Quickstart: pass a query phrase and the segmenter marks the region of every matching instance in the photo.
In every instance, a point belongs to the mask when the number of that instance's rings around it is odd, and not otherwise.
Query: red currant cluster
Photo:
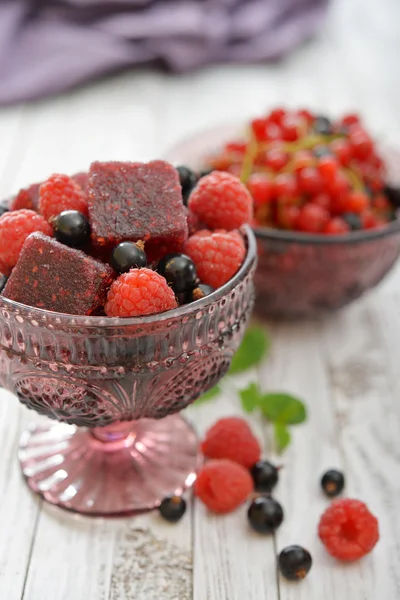
[[[306,110],[288,111],[278,107],[268,115],[251,121],[246,139],[227,143],[222,152],[208,159],[207,166],[215,169],[228,171],[240,177],[247,186],[254,199],[255,213],[254,225],[314,233],[339,234],[353,230],[379,228],[395,218],[395,211],[385,192],[385,166],[370,136],[363,126],[358,115],[350,114],[334,122],[323,116],[317,116]]]

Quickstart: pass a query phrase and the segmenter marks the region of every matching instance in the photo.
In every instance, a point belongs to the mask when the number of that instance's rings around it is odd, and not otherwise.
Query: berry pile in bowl
[[[205,212],[215,216],[189,236],[188,213],[178,171],[164,160],[147,163],[94,162],[87,173],[71,176],[55,174],[40,184],[24,189],[3,205],[0,221],[0,262],[3,275],[0,297],[0,385],[15,393],[24,405],[54,420],[35,425],[22,435],[19,453],[20,464],[30,487],[52,503],[74,511],[94,515],[124,514],[158,505],[165,496],[191,486],[200,461],[196,433],[177,413],[213,386],[224,376],[240,343],[250,317],[254,299],[255,239],[250,226],[253,208],[251,195],[236,177],[226,173],[210,174],[199,183],[190,217],[200,219]],[[236,215],[227,219],[220,210],[221,196],[232,194]]]
[[[400,202],[400,191],[392,182],[400,163],[400,155],[377,146],[358,116],[353,114],[334,120],[314,114],[307,110],[290,111],[275,109],[265,116],[255,119],[241,127],[227,126],[204,132],[179,144],[167,154],[169,160],[179,163],[184,161],[197,172],[217,169],[236,175],[247,187],[254,199],[254,215],[253,226],[258,243],[259,263],[256,275],[257,311],[267,316],[303,316],[342,307],[376,285],[392,267],[400,251],[400,225],[397,213]]]

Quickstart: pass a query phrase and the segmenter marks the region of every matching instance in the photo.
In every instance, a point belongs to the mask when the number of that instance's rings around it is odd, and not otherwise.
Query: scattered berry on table
[[[88,212],[88,207],[86,194],[82,189],[71,177],[61,174],[54,174],[41,184],[39,191],[39,209],[44,218],[48,221],[62,212],[68,210],[75,210],[80,212],[87,216]]]
[[[293,581],[298,581],[304,579],[310,570],[312,565],[312,558],[310,553],[302,547],[297,545],[292,545],[283,549],[278,556],[278,564],[280,572],[286,579]]]
[[[27,237],[32,233],[38,231],[50,236],[54,233],[51,226],[42,216],[31,210],[27,209],[22,209],[17,211],[10,211],[3,214],[0,218],[0,262],[5,270],[7,270],[7,274],[16,264],[23,245]]]
[[[162,276],[148,268],[141,269],[133,269],[128,272],[121,275],[113,282],[108,293],[105,308],[106,315],[112,317],[134,317],[164,312],[177,307],[177,302],[174,293]]]
[[[62,212],[50,221],[54,229],[54,236],[59,242],[71,247],[78,248],[83,248],[88,242],[90,238],[90,226],[87,217],[81,212],[74,210],[67,210]]]
[[[197,274],[193,260],[184,254],[178,253],[172,253],[174,254],[169,254],[162,258],[157,267],[158,273],[163,276],[176,294],[191,291],[196,286]]]
[[[140,242],[135,243],[126,241],[119,244],[112,251],[110,259],[110,264],[115,271],[120,274],[127,272],[133,268],[143,268],[147,266],[147,258],[144,249],[144,244]]]
[[[196,233],[188,239],[184,251],[193,261],[197,270],[197,274],[201,281],[215,288],[220,287],[232,278],[241,266],[244,260],[246,252],[244,242],[240,235],[236,232],[214,233],[201,231]]]
[[[279,476],[278,468],[274,466],[274,465],[267,461],[258,461],[251,467],[250,472],[253,478],[255,490],[260,492],[269,493],[274,489],[278,482]]]
[[[186,511],[187,505],[185,500],[182,496],[173,495],[167,497],[163,499],[159,507],[159,511],[162,517],[166,520],[172,523],[176,523],[182,518]]]
[[[324,473],[321,479],[321,486],[325,494],[330,497],[335,497],[341,494],[344,488],[345,484],[345,479],[343,473],[335,469],[330,469]]]
[[[227,417],[219,420],[207,431],[204,439],[201,445],[201,450],[206,457],[216,459],[228,459],[238,463],[247,468],[249,468],[259,461],[261,452],[260,444],[245,420],[239,417]]]
[[[209,460],[202,468],[198,474],[194,487],[195,494],[210,510],[216,513],[227,513],[234,510],[246,501],[253,490],[253,481],[247,469],[235,462],[224,459],[218,460]]]
[[[253,211],[253,200],[248,190],[237,177],[225,172],[214,171],[200,180],[190,196],[189,205],[190,210],[196,214],[202,222],[212,229],[222,229],[231,230],[236,229],[246,223],[251,222]]]
[[[357,560],[371,551],[379,540],[379,532],[378,521],[375,516],[371,514],[366,505],[362,501],[347,498],[333,501],[321,518],[318,527],[319,536],[329,553],[333,556],[344,561],[352,561]]]
[[[280,526],[284,518],[284,513],[280,504],[271,497],[259,496],[252,501],[248,510],[248,519],[251,526],[254,530],[260,533],[271,534]]]
[[[179,178],[182,189],[182,195],[184,204],[187,205],[189,196],[197,182],[198,177],[195,172],[188,167],[182,165],[177,167],[178,175],[179,173]]]

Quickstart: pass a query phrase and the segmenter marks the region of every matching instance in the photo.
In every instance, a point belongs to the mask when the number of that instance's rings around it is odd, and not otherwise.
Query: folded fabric
[[[0,4],[0,104],[4,104],[38,98],[60,92],[94,77],[127,67],[153,62],[160,64],[175,72],[183,72],[216,62],[245,62],[275,59],[283,55],[314,33],[324,16],[328,0],[3,0]]]

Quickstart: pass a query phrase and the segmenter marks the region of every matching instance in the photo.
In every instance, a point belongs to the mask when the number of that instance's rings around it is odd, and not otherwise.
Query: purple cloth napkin
[[[310,36],[319,27],[329,0],[0,0],[0,105],[42,97],[63,91],[94,77],[131,66],[152,62],[161,63],[174,72],[183,72],[214,62],[245,62],[276,59]]]

